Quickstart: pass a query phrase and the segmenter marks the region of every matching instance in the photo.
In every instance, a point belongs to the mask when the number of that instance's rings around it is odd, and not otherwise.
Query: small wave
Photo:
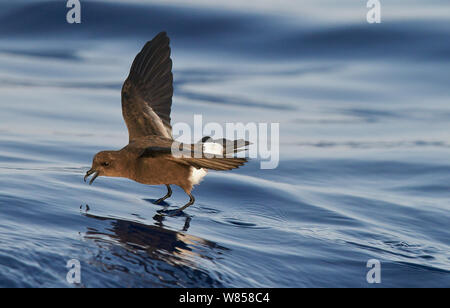
[[[414,141],[358,141],[338,142],[330,141],[310,142],[306,142],[298,143],[299,146],[304,147],[313,147],[326,149],[327,148],[336,148],[338,147],[356,149],[383,149],[406,148],[418,148],[427,147],[446,148],[450,148],[450,143],[443,141],[435,141],[418,140]]]
[[[33,50],[16,49],[0,48],[0,54],[30,57],[43,58],[57,59],[67,61],[80,61],[82,58],[76,54],[73,50],[56,50],[52,49],[48,50],[40,50],[37,48]]]

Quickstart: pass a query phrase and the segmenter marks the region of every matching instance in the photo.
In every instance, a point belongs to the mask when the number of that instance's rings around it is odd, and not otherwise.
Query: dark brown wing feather
[[[243,165],[248,161],[246,158],[183,158],[181,159],[173,158],[174,161],[194,167],[198,169],[204,168],[206,169],[222,171],[234,169],[238,168]]]
[[[147,42],[141,51],[134,60],[130,70],[130,73],[122,88],[122,109],[124,118],[128,128],[130,141],[142,137],[152,135],[157,135],[172,139],[170,120],[170,115],[172,102],[173,88],[172,61],[170,55],[169,39],[165,32],[161,32],[151,41]]]

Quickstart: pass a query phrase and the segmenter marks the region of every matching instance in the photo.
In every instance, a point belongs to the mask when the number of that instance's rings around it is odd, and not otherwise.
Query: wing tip
[[[170,41],[170,39],[167,33],[168,32],[164,30],[164,31],[159,32],[150,42],[154,42],[158,40],[165,39],[167,39],[169,43]]]

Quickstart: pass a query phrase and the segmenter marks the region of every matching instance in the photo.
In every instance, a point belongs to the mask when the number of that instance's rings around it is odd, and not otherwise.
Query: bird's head
[[[88,176],[94,175],[89,183],[91,185],[95,180],[99,176],[105,176],[116,177],[121,176],[122,165],[121,160],[121,154],[117,151],[103,151],[96,154],[93,160],[92,167],[85,175],[84,180],[85,181],[90,177]]]

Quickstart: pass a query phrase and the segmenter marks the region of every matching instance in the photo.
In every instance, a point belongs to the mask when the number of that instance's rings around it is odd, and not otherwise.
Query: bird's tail
[[[222,138],[223,139],[213,139],[208,136],[203,138],[199,143],[203,144],[202,152],[206,154],[212,154],[218,156],[222,155],[227,157],[234,154],[242,151],[246,151],[247,149],[246,147],[250,145],[251,143],[243,139],[236,140],[234,141]]]
[[[220,171],[235,169],[245,164],[249,160],[246,158],[241,158],[235,157],[236,153],[247,150],[247,146],[251,143],[242,139],[234,141],[223,139],[216,139],[214,140],[210,137],[205,137],[196,144],[191,144],[191,151],[183,152],[184,155],[180,158],[177,158],[177,161],[189,165],[198,169],[204,168],[214,170],[222,170]]]

